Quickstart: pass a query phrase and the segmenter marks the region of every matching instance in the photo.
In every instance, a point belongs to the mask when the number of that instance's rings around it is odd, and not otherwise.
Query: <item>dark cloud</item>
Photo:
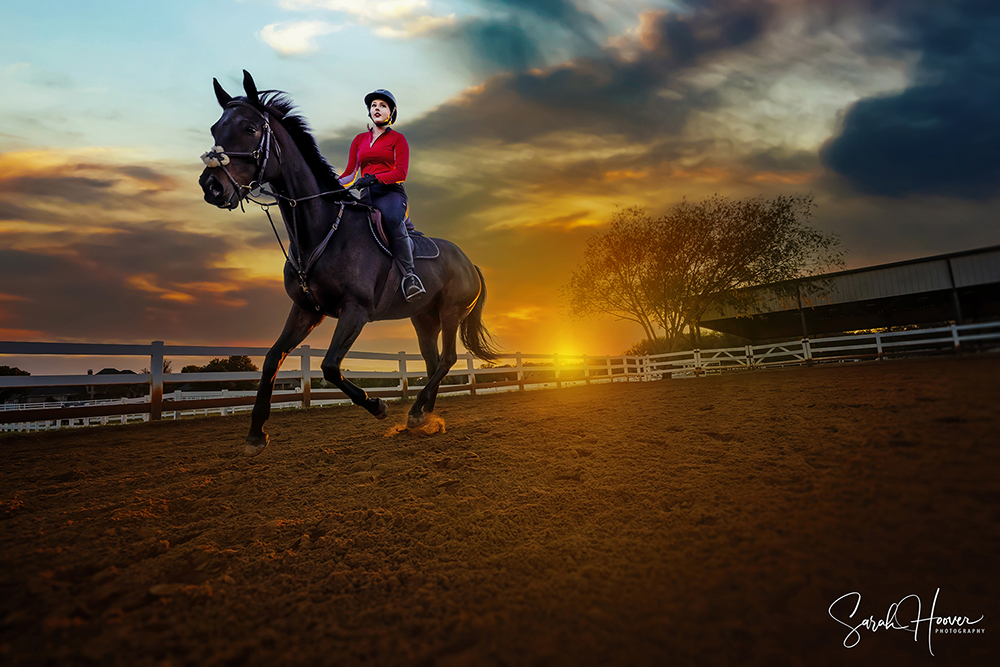
[[[489,79],[479,91],[446,104],[405,127],[409,141],[419,147],[491,139],[509,143],[526,142],[553,131],[569,129],[599,135],[624,135],[637,141],[653,133],[659,136],[678,133],[691,110],[711,107],[719,102],[712,92],[699,92],[679,80],[679,74],[747,44],[761,35],[772,11],[769,4],[750,6],[738,2],[715,3],[710,11],[686,15],[650,14],[643,28],[642,45],[637,55],[626,55],[609,48],[596,57],[580,57],[564,65],[536,71],[502,74]]]
[[[540,64],[544,59],[535,37],[530,35],[519,23],[507,20],[474,19],[463,22],[452,28],[441,37],[456,40],[461,46],[464,55],[477,64],[479,69],[488,72],[498,69],[520,71]]]
[[[898,6],[898,23],[905,35],[892,46],[898,49],[917,49],[921,54],[913,86],[897,94],[861,100],[850,108],[843,118],[839,134],[825,145],[821,153],[823,163],[862,193],[895,197],[913,194],[932,194],[977,199],[994,197],[1000,192],[1000,129],[1000,78],[1000,3],[967,0],[953,3],[913,2]]]
[[[598,29],[598,23],[592,15],[582,12],[574,3],[567,0],[481,0],[482,5],[492,8],[504,8],[525,11],[538,17],[578,29]]]
[[[0,179],[0,220],[13,220],[46,224],[69,224],[78,225],[87,218],[107,218],[109,212],[118,209],[133,212],[139,207],[155,205],[158,194],[177,190],[178,184],[174,177],[145,166],[82,163],[60,165],[49,172],[24,174]],[[79,207],[71,212],[64,204],[58,212],[49,205],[54,201]],[[115,186],[129,182],[133,187],[121,189]]]
[[[693,5],[690,13],[682,14],[667,12],[659,14],[657,19],[649,23],[641,35],[644,46],[659,54],[660,58],[677,66],[692,64],[705,54],[739,46],[750,42],[761,35],[769,18],[775,14],[775,7],[767,2],[704,2]]]
[[[39,176],[23,176],[0,180],[0,193],[9,193],[32,197],[59,198],[83,204],[95,203],[105,199],[110,189],[114,184],[114,180],[77,176],[66,176],[62,175],[48,176]]]
[[[793,171],[802,172],[813,171],[819,167],[819,160],[815,153],[807,151],[791,151],[779,148],[774,148],[749,155],[742,160],[743,164],[756,171],[777,172]]]
[[[176,183],[173,178],[146,166],[136,165],[127,165],[116,168],[118,172],[130,178],[158,186],[162,190],[172,190],[176,188]]]
[[[0,200],[0,221],[44,222],[52,216],[37,209],[30,207],[20,206],[11,202]]]
[[[520,71],[545,64],[546,51],[555,47],[567,47],[574,53],[594,53],[599,51],[598,37],[603,35],[603,27],[591,14],[582,11],[567,0],[481,0],[480,4],[489,11],[488,16],[465,19],[438,34],[439,39],[452,41],[463,55],[463,64],[485,75],[499,71]]]
[[[122,341],[170,340],[175,342],[224,340],[239,341],[279,331],[289,304],[280,280],[280,260],[276,262],[275,280],[248,283],[234,271],[214,268],[236,245],[223,237],[179,231],[153,221],[137,228],[121,227],[96,239],[72,240],[52,252],[20,250],[12,246],[0,247],[0,285],[18,285],[18,299],[5,302],[0,318],[1,328],[41,331],[47,338]]]

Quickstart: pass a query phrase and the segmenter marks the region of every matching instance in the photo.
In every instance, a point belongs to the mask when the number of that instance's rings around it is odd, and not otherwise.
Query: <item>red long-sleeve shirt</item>
[[[405,137],[400,133],[389,128],[372,143],[372,130],[357,135],[352,142],[349,153],[348,164],[339,180],[345,188],[362,176],[372,174],[383,184],[402,183],[406,179],[409,157],[409,149]]]

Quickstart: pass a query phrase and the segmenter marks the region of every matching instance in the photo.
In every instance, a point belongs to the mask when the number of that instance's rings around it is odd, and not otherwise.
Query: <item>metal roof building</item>
[[[755,341],[896,326],[951,322],[964,323],[1000,318],[1000,245],[985,248],[815,276],[747,289],[742,294],[754,297],[755,305],[742,311],[732,306],[717,302],[710,305],[700,322],[702,327],[733,334]]]

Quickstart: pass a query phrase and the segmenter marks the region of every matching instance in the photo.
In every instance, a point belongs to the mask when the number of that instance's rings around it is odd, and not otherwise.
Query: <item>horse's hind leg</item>
[[[268,437],[263,430],[263,425],[269,417],[274,385],[277,373],[288,354],[299,345],[318,324],[324,319],[323,315],[304,310],[296,305],[293,305],[280,336],[267,353],[262,369],[262,375],[252,413],[251,424],[246,440],[245,453],[251,456],[258,454],[268,443]]]
[[[368,321],[366,313],[359,305],[349,304],[342,309],[332,340],[331,345],[321,365],[325,379],[334,384],[356,404],[362,406],[378,419],[385,419],[389,409],[383,400],[369,396],[364,390],[344,378],[341,368],[342,361]]]
[[[438,344],[438,338],[441,331],[441,323],[436,313],[424,313],[410,318],[417,335],[421,354],[425,362],[428,379],[432,376],[440,362],[440,354]]]
[[[454,315],[448,315],[441,320],[442,347],[441,354],[436,367],[429,377],[426,385],[418,394],[416,401],[409,411],[407,424],[408,428],[415,428],[424,422],[425,414],[433,411],[440,383],[457,361],[456,339],[460,320]]]

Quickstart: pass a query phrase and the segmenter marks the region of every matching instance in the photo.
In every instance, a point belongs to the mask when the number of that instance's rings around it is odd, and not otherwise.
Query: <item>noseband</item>
[[[201,156],[202,161],[210,168],[221,168],[235,188],[235,192],[241,203],[243,198],[241,194],[242,189],[250,193],[260,189],[266,170],[272,142],[272,132],[268,115],[250,104],[241,100],[233,100],[226,105],[226,109],[238,106],[243,106],[249,108],[263,120],[261,142],[253,152],[228,152],[220,145],[215,146]],[[257,170],[255,176],[248,185],[239,184],[227,168],[231,157],[241,157],[252,158],[257,166]],[[275,144],[276,156],[280,164],[281,159],[279,146]]]

